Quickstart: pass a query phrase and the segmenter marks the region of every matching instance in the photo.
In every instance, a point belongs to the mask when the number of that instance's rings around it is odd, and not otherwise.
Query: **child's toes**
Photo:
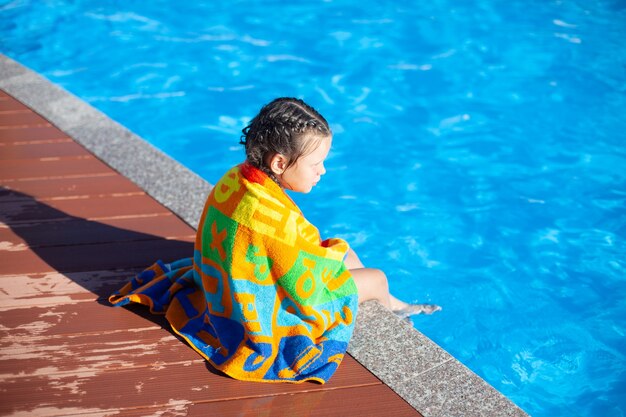
[[[440,306],[432,304],[424,304],[422,305],[423,309],[423,313],[427,314],[431,314],[438,311],[442,310],[442,308]]]
[[[425,314],[431,314],[442,309],[440,306],[429,304],[410,304],[399,310],[394,311],[395,314],[403,318],[410,317],[410,316],[424,313]]]

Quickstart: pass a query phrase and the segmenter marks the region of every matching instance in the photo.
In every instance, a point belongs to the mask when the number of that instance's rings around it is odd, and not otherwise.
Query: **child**
[[[207,200],[198,230],[193,257],[166,264],[160,261],[140,274],[110,299],[114,305],[124,305],[132,301],[148,305],[152,312],[165,314],[173,329],[216,368],[237,379],[276,382],[327,381],[341,362],[351,336],[358,303],[372,298],[402,316],[438,311],[438,306],[406,304],[389,294],[387,280],[382,270],[366,268],[344,240],[334,238],[322,241],[316,228],[308,222],[284,190],[308,193],[325,173],[324,161],[331,147],[332,137],[328,123],[319,113],[302,101],[294,98],[279,98],[266,105],[244,130],[241,143],[245,145],[247,161],[230,170],[217,182]]]
[[[241,143],[245,145],[247,162],[264,172],[283,188],[307,194],[325,173],[324,161],[331,147],[332,135],[328,124],[322,115],[299,99],[289,98],[279,98],[266,105],[245,129]],[[389,309],[404,317],[421,313],[431,313],[440,309],[437,305],[411,305],[397,299],[389,293],[387,279],[382,270],[365,268],[354,251],[350,248],[344,261],[354,280],[358,290],[358,301],[376,300]]]

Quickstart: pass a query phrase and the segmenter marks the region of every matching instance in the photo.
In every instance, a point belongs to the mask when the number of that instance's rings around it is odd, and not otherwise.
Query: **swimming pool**
[[[439,0],[426,4],[338,1],[304,1],[295,6],[247,1],[172,6],[173,2],[133,2],[104,6],[97,1],[0,2],[0,50],[75,93],[213,182],[244,155],[237,143],[240,129],[262,104],[279,95],[299,95],[317,107],[331,123],[336,135],[326,177],[309,196],[295,196],[309,219],[325,234],[348,238],[366,263],[387,270],[393,291],[410,299],[440,303],[445,309],[433,316],[413,319],[417,327],[534,416],[572,415],[623,416],[626,410],[626,278],[626,146],[626,47],[626,9],[618,2],[571,3],[563,2],[482,1],[471,4]]]

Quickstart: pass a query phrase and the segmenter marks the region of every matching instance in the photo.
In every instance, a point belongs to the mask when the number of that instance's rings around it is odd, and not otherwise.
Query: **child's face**
[[[284,171],[280,176],[281,184],[284,188],[298,192],[307,193],[318,183],[322,175],[326,173],[324,162],[329,152],[332,141],[331,135],[320,139],[316,137],[310,139],[310,140],[319,141],[317,147],[307,154],[301,157],[291,166]],[[308,137],[303,140],[308,140]]]

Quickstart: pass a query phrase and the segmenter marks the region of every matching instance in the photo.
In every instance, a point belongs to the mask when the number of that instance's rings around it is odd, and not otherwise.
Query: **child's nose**
[[[319,174],[320,176],[325,174],[326,172],[326,170],[324,164],[321,164],[320,167]]]

